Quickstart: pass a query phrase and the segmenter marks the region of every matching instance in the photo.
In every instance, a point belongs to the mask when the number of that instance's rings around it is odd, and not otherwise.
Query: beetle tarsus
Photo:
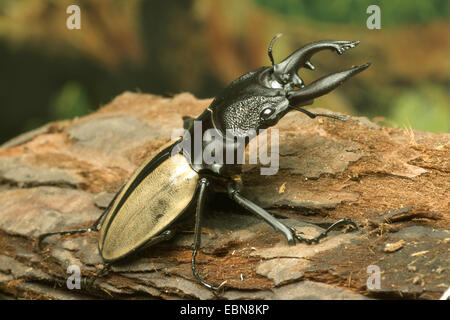
[[[329,232],[338,227],[344,225],[350,225],[357,230],[358,228],[357,226],[352,220],[348,219],[340,219],[331,225],[324,231],[317,236],[313,238],[306,238],[300,235],[303,232],[300,232],[291,227],[290,229],[291,229],[296,240],[300,242],[305,242],[306,244],[310,244],[317,243],[323,238],[327,236]]]
[[[100,277],[105,275],[108,274],[111,268],[111,264],[109,263],[105,263],[104,267],[98,272],[95,274],[93,279],[89,282],[87,277],[84,278],[83,281],[84,286],[86,290],[88,290],[93,287],[94,282]]]

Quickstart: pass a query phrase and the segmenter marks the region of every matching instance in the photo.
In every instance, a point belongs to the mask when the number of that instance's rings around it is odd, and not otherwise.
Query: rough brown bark
[[[359,231],[348,232],[336,231],[316,245],[299,244],[289,247],[284,238],[259,219],[230,204],[225,197],[218,196],[208,203],[208,213],[203,224],[202,250],[198,258],[200,272],[205,279],[216,284],[226,281],[225,298],[299,299],[304,298],[359,299],[370,297],[437,298],[448,288],[449,242],[450,135],[387,128],[355,116],[345,122],[325,118],[312,120],[299,113],[290,113],[275,127],[279,130],[280,171],[274,176],[260,176],[258,166],[246,164],[243,176],[246,196],[307,236],[313,236],[328,223],[340,218],[352,218],[360,227]],[[68,265],[80,265],[82,275],[91,278],[103,267],[97,251],[97,233],[47,238],[41,251],[36,248],[36,238],[40,233],[89,226],[98,217],[120,187],[146,157],[169,140],[174,129],[181,128],[183,115],[197,116],[212,100],[199,100],[188,94],[180,94],[171,99],[144,94],[124,93],[96,112],[83,118],[53,123],[13,139],[0,148],[0,289],[4,297],[48,299],[117,298],[194,298],[207,299],[215,297],[193,279],[190,266],[193,236],[193,221],[187,220],[179,226],[179,233],[173,240],[145,250],[115,266],[109,274],[98,279],[90,290],[69,290],[66,286]],[[369,265],[379,266],[381,273],[381,288],[372,290],[366,287]]]

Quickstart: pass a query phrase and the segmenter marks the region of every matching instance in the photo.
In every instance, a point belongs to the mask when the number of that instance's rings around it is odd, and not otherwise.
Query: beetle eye
[[[262,111],[260,116],[262,120],[265,120],[269,118],[275,111],[273,108],[267,108]]]

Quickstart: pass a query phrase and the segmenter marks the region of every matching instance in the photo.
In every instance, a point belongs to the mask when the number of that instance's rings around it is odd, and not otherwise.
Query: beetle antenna
[[[268,49],[268,53],[270,60],[272,64],[273,67],[275,65],[273,57],[272,52],[273,45],[276,40],[282,36],[282,33],[278,33],[271,41]]]
[[[313,119],[317,117],[326,117],[338,120],[339,120],[345,121],[349,119],[346,116],[329,114],[319,114],[313,113],[305,109],[298,107],[289,105],[289,107],[293,109],[301,112]]]

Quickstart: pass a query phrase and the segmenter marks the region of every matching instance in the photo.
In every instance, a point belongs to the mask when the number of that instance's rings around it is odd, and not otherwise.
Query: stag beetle
[[[317,242],[331,230],[338,226],[348,224],[356,226],[351,220],[343,219],[336,222],[316,238],[310,239],[303,237],[294,229],[285,225],[256,204],[243,197],[240,192],[241,183],[240,178],[241,164],[205,163],[201,153],[193,148],[181,148],[182,144],[192,139],[195,134],[203,136],[206,130],[212,130],[221,137],[221,148],[231,148],[236,152],[248,144],[249,138],[237,141],[226,133],[231,131],[234,136],[244,136],[249,129],[257,130],[274,126],[284,115],[293,110],[301,111],[311,118],[319,116],[345,120],[342,116],[312,113],[300,107],[313,104],[313,99],[328,93],[340,85],[346,80],[369,67],[369,63],[325,76],[307,85],[303,81],[298,74],[298,70],[303,67],[314,70],[315,68],[310,59],[316,53],[323,50],[333,50],[339,54],[358,45],[359,41],[335,41],[327,40],[310,43],[296,51],[279,63],[275,65],[272,53],[273,44],[281,35],[274,36],[269,46],[268,53],[272,66],[266,66],[245,74],[234,81],[219,95],[215,98],[208,108],[196,118],[185,117],[185,133],[182,138],[163,147],[156,156],[145,161],[116,195],[109,206],[91,228],[46,233],[39,236],[39,245],[46,236],[57,234],[70,234],[94,231],[100,231],[98,248],[107,269],[112,263],[129,255],[137,250],[171,238],[174,234],[173,223],[185,213],[189,207],[195,206],[195,227],[194,244],[191,265],[194,276],[205,287],[214,290],[219,288],[202,280],[198,273],[196,265],[196,257],[200,244],[201,217],[204,211],[205,199],[208,190],[216,191],[216,186],[221,186],[231,199],[244,208],[262,218],[276,230],[282,233],[290,244],[300,241],[308,243]],[[202,139],[202,150],[218,142]],[[201,130],[196,132],[195,123],[201,123]]]

